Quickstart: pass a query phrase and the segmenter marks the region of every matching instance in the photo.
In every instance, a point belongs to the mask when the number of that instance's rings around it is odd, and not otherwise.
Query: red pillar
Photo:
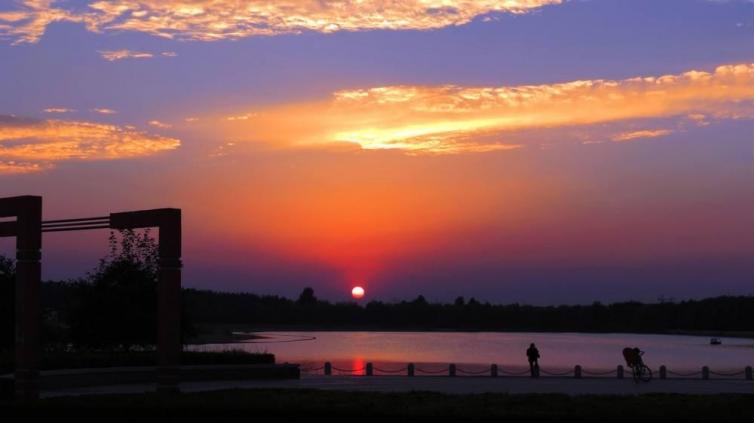
[[[163,211],[159,228],[159,249],[160,271],[158,285],[158,375],[158,391],[167,392],[177,392],[179,380],[181,345],[181,212],[177,209],[168,209]]]
[[[15,381],[15,392],[17,398],[27,400],[37,399],[39,394],[38,376],[40,316],[39,296],[41,273],[41,230],[42,198],[34,196],[15,197],[11,203],[16,210],[17,221],[16,226],[16,242],[17,246],[15,315],[16,334],[15,343],[16,362]]]

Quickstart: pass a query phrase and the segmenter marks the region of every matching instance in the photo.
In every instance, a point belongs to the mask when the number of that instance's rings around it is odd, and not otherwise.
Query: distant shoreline
[[[195,345],[223,343],[240,343],[253,340],[268,338],[262,333],[269,332],[400,332],[426,332],[430,333],[437,332],[460,333],[547,333],[560,334],[565,333],[598,334],[654,335],[669,335],[707,337],[716,337],[754,339],[754,332],[727,331],[684,331],[680,330],[660,332],[632,332],[608,331],[604,332],[569,330],[482,330],[438,328],[397,328],[354,327],[350,326],[325,328],[299,325],[253,326],[246,324],[199,324],[201,334],[188,342]]]

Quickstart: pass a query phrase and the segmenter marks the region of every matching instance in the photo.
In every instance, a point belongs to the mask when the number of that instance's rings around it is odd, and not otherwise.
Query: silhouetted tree
[[[297,305],[313,305],[317,303],[317,299],[314,294],[314,290],[310,287],[306,287],[302,292],[299,297],[297,301]]]
[[[157,275],[156,244],[147,231],[140,234],[129,230],[121,232],[121,240],[119,244],[113,232],[110,237],[110,253],[100,261],[99,266],[84,279],[74,283],[73,303],[70,308],[71,337],[76,345],[91,348],[119,347],[128,350],[137,345],[141,346],[152,345],[156,342]]]
[[[412,301],[412,305],[416,306],[423,307],[428,305],[428,303],[424,296],[423,295],[419,295],[416,299]]]
[[[120,232],[120,242],[115,234],[111,233],[109,254],[101,260],[97,268],[85,278],[73,284],[73,293],[69,307],[70,333],[72,340],[77,346],[96,349],[109,348],[117,348],[129,350],[136,346],[145,347],[156,344],[157,330],[157,312],[158,246],[148,230],[138,233],[130,230]],[[194,331],[184,312],[182,326],[183,337]]]

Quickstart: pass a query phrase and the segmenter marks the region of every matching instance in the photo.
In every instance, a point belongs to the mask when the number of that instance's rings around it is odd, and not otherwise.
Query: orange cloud
[[[78,160],[106,160],[141,157],[175,149],[180,146],[180,141],[172,138],[146,134],[134,129],[89,122],[52,120],[34,120],[0,115],[0,160],[4,165],[6,173],[11,173],[8,169],[25,169],[29,171],[38,170],[59,161]],[[30,162],[20,164],[15,161]]]
[[[21,163],[13,161],[0,161],[0,175],[15,174],[19,174],[37,172],[43,169],[42,165],[34,163]]]
[[[238,140],[260,140],[281,145],[317,145],[351,143],[366,149],[393,149],[416,153],[448,153],[477,152],[516,148],[521,144],[518,135],[525,131],[583,126],[603,130],[597,126],[634,120],[669,118],[681,119],[701,115],[722,119],[754,117],[754,64],[720,66],[712,71],[691,71],[680,74],[615,80],[581,80],[556,84],[503,87],[467,87],[455,85],[429,86],[394,86],[338,91],[328,101],[309,104],[298,104],[258,111],[253,123],[237,122],[225,125],[225,136]],[[668,132],[645,132],[626,134],[622,140],[665,135]],[[602,136],[608,140],[611,136],[609,132]]]
[[[22,0],[17,10],[0,13],[0,36],[13,39],[15,43],[38,42],[49,24],[58,21],[82,22],[93,32],[120,31],[135,31],[172,39],[211,41],[314,31],[323,33],[370,30],[427,30],[466,24],[475,18],[493,13],[525,13],[545,6],[561,4],[563,0],[299,0],[122,0],[90,1],[85,9],[65,8],[66,4],[47,0]]]
[[[18,10],[4,11],[0,11],[0,39],[11,39],[13,44],[28,43],[33,43],[38,41],[44,33],[48,25],[59,21],[80,22],[84,22],[84,17],[78,15],[73,12],[53,7],[54,0],[23,0],[18,3]]]

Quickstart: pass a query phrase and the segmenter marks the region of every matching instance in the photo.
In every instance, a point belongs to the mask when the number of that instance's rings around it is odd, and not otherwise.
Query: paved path
[[[648,383],[635,384],[631,379],[617,379],[599,378],[578,380],[570,378],[545,378],[534,380],[526,378],[456,377],[424,377],[386,376],[367,377],[339,376],[304,376],[299,380],[266,380],[191,382],[181,383],[182,392],[196,392],[229,389],[319,389],[349,391],[388,392],[430,391],[451,394],[500,393],[522,394],[527,393],[562,393],[572,395],[599,394],[618,395],[630,395],[650,393],[707,394],[735,393],[740,394],[754,394],[754,382],[742,380],[654,380]],[[42,392],[43,397],[98,394],[140,393],[154,390],[154,385],[140,384],[99,387],[79,388]]]

